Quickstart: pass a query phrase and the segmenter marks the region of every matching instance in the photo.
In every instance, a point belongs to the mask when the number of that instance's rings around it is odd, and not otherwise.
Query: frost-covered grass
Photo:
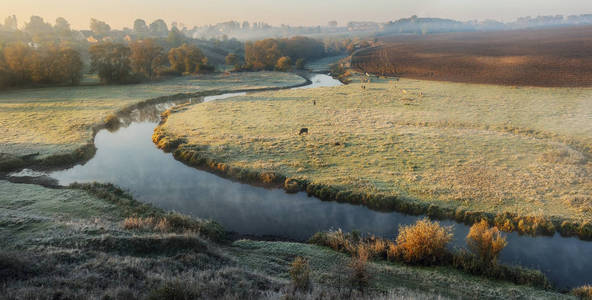
[[[218,243],[195,231],[167,232],[126,227],[126,220],[130,215],[162,217],[164,212],[136,202],[120,191],[108,185],[81,186],[64,189],[52,189],[26,184],[16,184],[0,181],[0,262],[0,296],[10,299],[95,298],[123,299],[170,298],[176,295],[175,299],[214,298],[237,299],[274,299],[291,296],[297,299],[394,298],[422,299],[523,297],[546,298],[559,298],[568,297],[561,294],[470,276],[445,268],[418,268],[383,262],[369,262],[370,285],[364,293],[352,289],[348,279],[348,256],[319,246],[297,243],[241,240],[230,243]],[[312,290],[295,291],[289,280],[289,268],[296,255],[304,258],[311,264]],[[185,219],[185,224],[192,222]]]
[[[339,87],[259,93],[210,103],[195,105],[170,115],[166,123],[159,128],[161,132],[187,141],[182,149],[198,149],[202,155],[229,166],[264,172],[277,172],[285,176],[362,194],[394,196],[435,204],[440,207],[498,213],[509,211],[524,216],[573,219],[583,223],[592,219],[592,88],[525,88],[412,80],[374,79],[364,90],[359,83]],[[300,128],[308,128],[309,135],[298,136]]]
[[[125,85],[64,87],[14,90],[0,93],[0,127],[2,131],[0,138],[0,160],[5,156],[23,156],[38,153],[36,160],[53,155],[69,153],[91,142],[94,126],[103,122],[107,116],[124,108],[148,99],[182,93],[193,93],[216,90],[237,90],[291,86],[306,82],[302,77],[290,73],[260,72],[258,73],[239,73],[228,75],[221,74],[200,76],[180,77],[158,82],[133,85]]]

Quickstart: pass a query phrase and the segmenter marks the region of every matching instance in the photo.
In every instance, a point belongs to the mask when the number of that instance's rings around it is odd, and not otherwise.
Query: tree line
[[[254,71],[263,70],[272,70],[287,71],[294,67],[300,69],[304,67],[305,61],[320,58],[325,55],[325,46],[323,42],[315,39],[304,37],[294,37],[287,39],[267,39],[254,42],[247,42],[245,45],[245,52],[244,56],[245,62],[241,69]]]
[[[83,63],[79,52],[69,47],[52,45],[34,48],[22,43],[15,43],[0,49],[0,87],[17,86],[21,86],[35,84],[78,84],[82,77]]]

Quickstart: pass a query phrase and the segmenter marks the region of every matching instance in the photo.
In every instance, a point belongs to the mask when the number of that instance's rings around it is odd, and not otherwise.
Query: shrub
[[[579,287],[573,289],[571,292],[571,294],[579,298],[579,299],[592,300],[592,286],[590,285],[587,285]]]
[[[310,274],[311,270],[307,260],[302,257],[296,257],[292,263],[291,267],[289,271],[292,282],[294,284],[295,288],[301,290],[305,290],[309,289],[310,285]]]
[[[437,222],[433,222],[427,219],[417,221],[415,225],[404,226],[400,227],[399,233],[397,239],[397,245],[401,253],[403,260],[408,263],[421,264],[433,264],[440,261],[447,252],[446,247],[452,237],[451,227],[443,227]]]
[[[471,227],[466,239],[469,249],[476,255],[481,258],[482,262],[486,264],[495,264],[499,254],[507,244],[506,238],[502,236],[497,227],[489,228],[488,224],[486,220],[482,220],[481,222],[476,223]]]
[[[353,255],[349,264],[350,272],[350,283],[355,287],[361,290],[365,289],[368,286],[370,277],[367,268],[367,263],[370,256],[370,252],[365,244],[359,244],[356,250],[355,255]]]

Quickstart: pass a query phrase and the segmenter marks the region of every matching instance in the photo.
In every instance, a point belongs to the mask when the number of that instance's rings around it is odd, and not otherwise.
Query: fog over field
[[[451,18],[463,21],[492,19],[507,22],[524,16],[557,15],[570,15],[592,13],[592,2],[585,0],[537,0],[535,6],[532,0],[487,0],[483,1],[465,0],[423,0],[413,1],[373,0],[369,1],[357,0],[332,0],[320,1],[304,0],[298,1],[292,0],[284,1],[260,0],[249,1],[235,0],[212,1],[206,0],[189,1],[185,0],[158,1],[152,0],[137,0],[119,1],[115,0],[95,1],[59,0],[50,1],[38,0],[7,0],[2,2],[2,11],[8,14],[15,14],[22,17],[30,15],[41,15],[53,20],[59,16],[70,20],[75,28],[81,29],[88,26],[88,19],[92,17],[104,19],[117,28],[128,26],[131,12],[136,17],[150,19],[162,18],[169,22],[180,22],[189,27],[216,23],[232,20],[260,21],[276,25],[286,24],[296,26],[326,25],[329,20],[335,20],[342,24],[352,21],[367,21],[384,22],[414,15],[425,17]]]

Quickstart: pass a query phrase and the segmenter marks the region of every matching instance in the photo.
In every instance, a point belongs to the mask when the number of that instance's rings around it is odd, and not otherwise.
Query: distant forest
[[[200,74],[213,72],[217,69],[239,71],[277,70],[286,71],[303,67],[306,61],[320,58],[324,56],[352,52],[357,49],[369,46],[368,42],[360,39],[336,38],[323,40],[304,37],[269,39],[244,43],[236,39],[196,39],[188,36],[187,28],[180,30],[177,24],[170,27],[161,19],[148,23],[140,19],[134,20],[132,29],[114,30],[105,21],[90,19],[89,30],[73,30],[67,20],[59,18],[52,25],[39,16],[33,16],[21,27],[17,26],[18,22],[16,16],[8,16],[0,27],[0,88],[45,85],[75,85],[81,82],[84,73],[96,73],[104,84],[132,83],[150,80],[165,76],[178,76],[188,74]]]

